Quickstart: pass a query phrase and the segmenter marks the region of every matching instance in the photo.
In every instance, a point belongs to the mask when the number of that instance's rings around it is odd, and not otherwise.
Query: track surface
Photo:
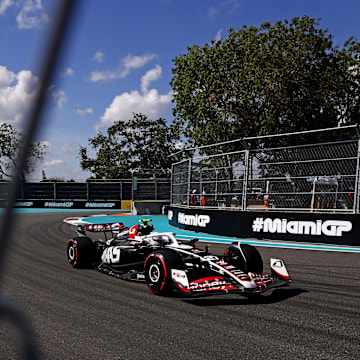
[[[125,282],[92,270],[75,270],[67,263],[66,252],[67,241],[73,235],[74,228],[62,221],[69,213],[42,213],[38,214],[18,214],[16,219],[17,227],[8,259],[3,287],[25,310],[32,322],[44,356],[48,359],[85,359],[89,360],[142,359],[354,359],[360,359],[360,254],[265,248],[258,248],[264,260],[265,272],[269,271],[269,256],[283,258],[294,282],[289,288],[278,289],[254,299],[237,296],[210,297],[184,300],[179,298],[159,297],[150,293],[145,284]],[[16,339],[9,323],[0,321],[0,359],[17,359]],[[210,244],[210,252],[222,253],[226,245]]]

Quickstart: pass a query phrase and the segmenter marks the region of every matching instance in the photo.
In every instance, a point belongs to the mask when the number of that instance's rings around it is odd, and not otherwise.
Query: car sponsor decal
[[[190,290],[196,292],[206,291],[210,291],[229,290],[236,289],[236,287],[232,286],[226,281],[221,277],[217,276],[211,276],[213,277],[208,277],[196,280],[190,283]]]
[[[129,233],[129,238],[134,238],[136,236],[138,232],[138,227],[139,229],[138,225],[134,225],[130,228]]]
[[[94,232],[98,232],[115,230],[119,230],[124,229],[124,225],[121,223],[110,223],[106,224],[102,224],[86,225],[88,224],[82,225],[82,228],[88,231]]]
[[[185,250],[179,249],[176,250],[179,252],[184,253],[190,255],[194,257],[203,259],[209,262],[210,265],[217,271],[222,274],[226,274],[232,278],[238,283],[247,288],[251,288],[256,287],[256,284],[249,277],[249,276],[240,270],[231,270],[218,264],[214,261],[205,258],[193,252],[189,252]]]
[[[188,279],[185,271],[184,270],[172,269],[171,271],[172,279],[175,285],[179,287],[181,291],[186,292],[190,292]]]
[[[101,256],[101,259],[103,263],[112,264],[116,263],[120,263],[121,247],[119,246],[111,246],[113,247],[109,247],[105,248]]]

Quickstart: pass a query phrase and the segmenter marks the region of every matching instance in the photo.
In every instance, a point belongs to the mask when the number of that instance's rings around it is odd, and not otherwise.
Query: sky
[[[352,36],[360,40],[360,0],[354,0],[187,0],[82,0],[76,8],[75,17],[55,74],[54,83],[50,85],[47,105],[36,140],[45,142],[48,149],[44,160],[30,178],[40,180],[43,170],[47,178],[72,179],[80,181],[88,178],[90,174],[81,170],[78,155],[80,146],[88,146],[88,139],[94,137],[100,131],[104,133],[117,120],[127,121],[136,113],[143,113],[153,120],[163,117],[170,123],[172,119],[172,90],[169,84],[172,77],[173,59],[187,52],[187,47],[195,45],[202,46],[216,39],[226,38],[229,28],[240,29],[245,25],[259,27],[265,20],[273,24],[278,20],[288,20],[306,15],[320,20],[320,27],[329,31],[333,36],[334,45],[342,47],[345,41]],[[44,56],[46,40],[55,19],[57,0],[0,0],[0,123],[10,123],[20,129],[28,117],[31,102],[35,96]]]

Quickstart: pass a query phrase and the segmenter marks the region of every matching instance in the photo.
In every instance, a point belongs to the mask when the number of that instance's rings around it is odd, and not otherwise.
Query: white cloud
[[[117,78],[114,73],[115,72],[107,71],[93,71],[95,72],[91,72],[91,74],[90,78],[91,82],[94,82],[108,80],[116,79]]]
[[[13,81],[15,80],[16,76],[13,72],[9,71],[6,67],[2,66],[0,66],[0,89],[6,88],[6,87],[10,86]]]
[[[57,103],[58,108],[63,108],[63,104],[68,101],[64,91],[63,90],[59,90],[57,91],[53,91],[52,90],[51,95],[56,103]]]
[[[125,57],[122,61],[122,62],[124,66],[124,71],[128,73],[131,69],[135,69],[140,68],[146,65],[148,62],[157,57],[157,55],[155,54],[146,54],[142,56],[132,56],[130,53],[129,55]]]
[[[216,8],[212,7],[210,7],[208,11],[208,14],[209,18],[213,18],[218,12],[218,10]]]
[[[240,6],[240,1],[238,0],[228,0],[224,2],[224,5],[229,7],[228,13],[230,13],[230,14],[236,11]]]
[[[81,116],[85,116],[87,114],[93,114],[94,112],[92,108],[87,108],[83,110],[81,109],[76,109],[75,112]]]
[[[72,145],[68,143],[63,143],[65,144],[62,144],[61,148],[61,152],[66,153],[75,153],[75,151],[76,151]]]
[[[219,14],[224,10],[226,13],[230,15],[234,13],[240,6],[240,1],[238,0],[223,0],[225,1],[218,2],[216,6],[215,7],[213,6],[208,9],[208,16],[210,19],[213,18]]]
[[[3,15],[10,6],[14,5],[14,1],[12,0],[1,0],[0,3],[0,15]]]
[[[92,60],[100,63],[103,62],[104,55],[103,52],[99,51],[97,51],[94,55],[92,59]]]
[[[19,13],[16,18],[16,20],[18,23],[18,29],[29,29],[38,27],[42,24],[49,22],[49,17],[46,13],[42,12],[43,8],[41,0],[26,0],[21,3],[21,8]]]
[[[102,127],[108,127],[118,120],[122,120],[126,121],[132,118],[133,113],[142,113],[153,119],[160,117],[168,108],[171,102],[172,96],[171,90],[168,94],[160,95],[156,89],[153,89],[143,94],[139,93],[139,91],[126,92],[115,97],[110,105],[100,119],[100,123],[96,124],[95,129],[97,130]]]
[[[5,122],[13,122],[18,123],[22,122],[30,109],[31,103],[35,98],[39,81],[38,77],[34,76],[31,71],[23,70],[16,74],[10,71],[5,66],[0,66],[0,121]]]
[[[141,92],[137,90],[129,92],[125,92],[115,97],[112,102],[107,108],[101,117],[100,122],[95,125],[95,129],[98,130],[103,127],[109,127],[116,121],[121,120],[126,121],[132,118],[133,113],[142,113],[146,115],[150,118],[155,119],[162,116],[168,109],[172,99],[172,90],[167,94],[159,94],[156,89],[148,89],[151,82],[156,80],[162,75],[162,69],[160,65],[156,65],[155,68],[149,70],[142,77],[140,82]]]
[[[51,161],[44,162],[44,166],[49,167],[56,167],[61,166],[65,164],[65,161],[62,159],[55,159],[53,160],[49,160]]]
[[[221,34],[223,30],[224,29],[220,29],[217,33],[214,40],[217,41],[221,40],[222,38]]]
[[[111,70],[97,71],[92,72],[90,79],[93,82],[118,79],[126,77],[133,69],[138,69],[146,65],[148,62],[157,57],[157,54],[147,54],[140,56],[134,56],[130,54],[122,59],[119,64],[116,68]]]
[[[62,76],[67,76],[72,77],[74,74],[74,70],[70,68],[67,68],[62,74]]]
[[[160,65],[156,65],[155,68],[152,69],[147,72],[141,79],[141,91],[144,93],[146,93],[150,84],[150,82],[155,81],[161,77],[162,73],[162,69]]]

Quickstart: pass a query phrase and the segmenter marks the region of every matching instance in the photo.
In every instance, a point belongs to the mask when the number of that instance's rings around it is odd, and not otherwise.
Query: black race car
[[[145,281],[151,292],[161,295],[172,294],[177,294],[181,296],[195,296],[232,293],[248,294],[253,293],[262,293],[272,288],[288,285],[291,281],[290,277],[282,260],[278,259],[270,259],[271,275],[263,275],[263,260],[255,247],[239,242],[229,245],[222,255],[209,254],[207,245],[204,250],[195,246],[197,239],[186,241],[177,240],[173,232],[156,233],[147,218],[139,224],[127,228],[121,223],[86,225],[79,226],[77,230],[77,236],[70,239],[67,246],[67,255],[69,263],[75,268],[94,268],[100,271],[126,280]],[[85,234],[91,232],[104,232],[105,239],[92,239]],[[105,236],[110,233],[109,239]]]

